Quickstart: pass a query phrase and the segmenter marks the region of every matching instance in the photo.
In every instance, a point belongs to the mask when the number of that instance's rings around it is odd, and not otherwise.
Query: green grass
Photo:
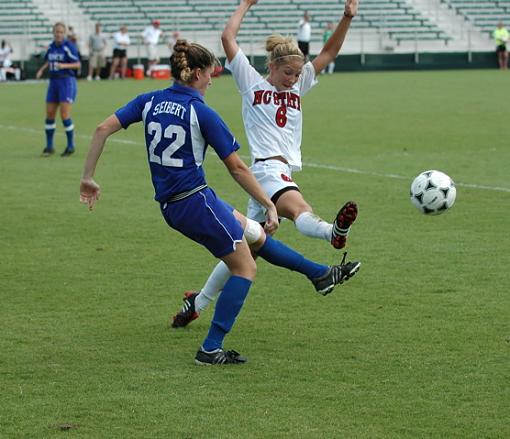
[[[508,77],[498,71],[344,74],[320,78],[320,84],[304,98],[304,171],[294,176],[317,213],[329,221],[343,201],[352,198],[359,202],[360,215],[349,240],[350,255],[364,263],[358,276],[325,298],[317,295],[303,277],[260,263],[257,278],[238,321],[226,344],[251,358],[243,367],[198,368],[192,358],[206,333],[212,308],[186,330],[168,330],[168,316],[178,309],[184,289],[199,288],[216,261],[204,250],[167,228],[153,199],[140,126],[114,135],[108,144],[95,175],[104,193],[93,214],[78,203],[79,179],[91,133],[99,122],[137,94],[166,84],[152,81],[81,83],[74,111],[78,153],[71,157],[42,159],[45,84],[1,85],[0,176],[3,200],[0,217],[0,438],[10,438],[501,438],[510,437],[510,341],[509,210]],[[440,217],[421,216],[408,201],[409,185],[415,175],[431,167],[445,171],[459,184],[455,208]],[[242,142],[242,157],[248,156],[240,115],[240,98],[230,77],[217,78],[207,97]],[[323,242],[302,238],[288,221],[282,225],[277,237],[324,264],[338,261],[340,255]],[[221,162],[211,153],[205,164],[209,181],[221,196],[244,211],[247,196],[232,182]],[[61,121],[57,120],[57,151],[65,147]]]

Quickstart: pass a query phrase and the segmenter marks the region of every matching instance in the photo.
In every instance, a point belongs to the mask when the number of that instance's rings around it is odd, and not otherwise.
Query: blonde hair
[[[292,37],[285,37],[280,34],[273,34],[266,39],[266,50],[268,53],[266,62],[267,66],[271,63],[283,64],[289,62],[289,57],[297,57],[305,63],[305,57]]]
[[[186,40],[182,39],[177,39],[173,48],[173,53],[170,59],[171,68],[173,77],[177,80],[187,84],[191,82],[193,78],[193,71],[195,68],[199,68],[203,69],[209,67],[219,65],[219,62],[214,54],[208,49],[197,43],[190,43]]]

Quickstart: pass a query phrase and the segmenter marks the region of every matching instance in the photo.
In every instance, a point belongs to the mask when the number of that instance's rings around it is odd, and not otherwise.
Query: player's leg
[[[230,332],[241,309],[256,274],[256,266],[245,238],[243,236],[243,226],[233,213],[233,208],[216,196],[212,189],[206,189],[177,202],[163,203],[161,207],[162,214],[169,225],[191,239],[207,248],[214,256],[223,260],[227,265],[231,274],[225,284],[221,295],[217,302],[214,314],[208,334],[196,355],[195,362],[202,365],[233,363],[242,363],[247,360],[236,353],[223,350],[223,342],[226,335]]]
[[[247,360],[236,353],[223,350],[223,341],[232,328],[241,310],[256,273],[256,265],[251,255],[250,250],[245,240],[237,244],[235,251],[221,258],[230,271],[230,276],[222,288],[222,292],[217,301],[212,321],[207,335],[195,358],[196,364],[203,365],[229,363],[242,363]]]
[[[77,83],[75,78],[66,78],[65,85],[63,88],[61,98],[60,109],[61,117],[64,128],[66,134],[67,142],[66,148],[61,155],[62,157],[66,157],[74,153],[75,149],[74,140],[74,124],[71,117],[72,105],[76,99],[77,91]]]
[[[361,264],[357,262],[342,263],[331,267],[311,261],[293,249],[265,234],[261,226],[254,221],[245,218],[241,223],[245,222],[244,235],[253,250],[260,256],[271,264],[304,274],[313,284],[318,293],[325,295],[331,292],[335,286],[352,277],[359,269]],[[184,305],[180,312],[173,316],[172,327],[184,327],[197,318],[200,312],[204,310],[220,292],[226,279],[229,275],[228,267],[220,263],[214,269],[200,293],[185,292]],[[240,213],[236,211],[236,216],[243,217]]]
[[[290,190],[286,190],[282,193],[276,193],[272,198],[275,203],[279,215],[293,221],[298,231],[305,236],[313,238],[323,239],[329,241],[332,233],[333,225],[325,221],[313,212],[312,208],[305,200],[300,191],[296,188],[290,188]]]
[[[264,233],[262,227],[256,222],[245,217],[237,211],[234,212],[244,226],[244,235],[254,252],[268,262],[272,264],[289,270],[298,272],[306,276],[313,284],[318,292],[325,295],[332,291],[336,284],[340,284],[354,275],[358,270],[361,264],[358,262],[352,262],[344,263],[344,261],[339,265],[331,267],[316,262],[306,258],[294,249]]]
[[[356,218],[357,208],[354,202],[347,203],[338,212],[333,224],[327,222],[314,213],[312,207],[306,202],[297,185],[292,179],[290,168],[287,164],[277,160],[270,160],[261,162],[257,162],[253,165],[252,170],[256,178],[275,204],[279,215],[294,221],[297,229],[303,236],[327,240],[334,247],[339,249],[345,246],[350,227]],[[248,216],[261,222],[263,209],[255,200],[250,200],[248,208]]]
[[[46,105],[45,134],[46,140],[46,146],[43,151],[42,155],[46,158],[54,153],[54,135],[56,127],[55,119],[58,106],[58,102],[48,102],[47,100]],[[52,82],[50,82],[47,99],[50,98],[53,92],[52,89]]]

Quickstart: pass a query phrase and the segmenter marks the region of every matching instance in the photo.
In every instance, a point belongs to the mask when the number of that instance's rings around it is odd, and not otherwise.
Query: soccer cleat
[[[61,157],[65,157],[69,156],[74,153],[74,149],[72,148],[67,148],[61,153]]]
[[[326,295],[333,291],[334,287],[338,284],[341,284],[355,275],[358,271],[361,265],[361,263],[357,261],[345,263],[347,252],[345,252],[341,263],[338,265],[331,266],[326,274],[320,278],[312,279],[312,283],[313,283],[317,292],[322,295]]]
[[[47,157],[51,156],[55,152],[53,148],[45,148],[42,153],[42,157]]]
[[[225,351],[221,348],[210,352],[206,352],[201,348],[197,353],[195,357],[195,363],[198,365],[203,365],[208,366],[213,365],[236,364],[245,364],[248,360],[247,358],[242,356],[237,352],[233,350]]]
[[[173,316],[171,326],[174,328],[179,328],[187,326],[191,322],[199,317],[199,313],[196,312],[195,307],[195,300],[199,293],[191,291],[188,291],[184,293],[183,303],[184,302],[183,306],[177,314]]]
[[[358,211],[356,203],[353,201],[349,201],[338,212],[333,225],[332,235],[331,240],[331,244],[334,248],[339,249],[345,247],[346,242],[350,227],[356,219]]]

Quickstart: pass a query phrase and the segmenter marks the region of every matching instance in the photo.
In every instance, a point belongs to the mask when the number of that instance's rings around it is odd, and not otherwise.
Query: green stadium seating
[[[116,32],[121,24],[127,25],[131,35],[139,35],[152,19],[160,19],[163,29],[170,31],[177,30],[182,32],[195,31],[221,31],[227,19],[238,3],[238,0],[72,0],[92,21],[101,23],[105,32]],[[321,42],[325,24],[330,21],[336,22],[343,14],[343,1],[335,0],[264,0],[248,13],[239,36],[241,40],[261,37],[273,32],[294,35],[297,30],[297,23],[306,9],[310,12],[312,19],[312,42]],[[361,0],[358,16],[351,26],[355,29],[365,29],[383,33],[398,43],[402,41],[419,39],[448,41],[449,37],[432,22],[404,0]],[[50,25],[33,4],[31,0],[0,0],[0,35],[21,33],[20,28],[26,29],[27,25],[38,34],[45,34],[48,39]],[[478,3],[468,0],[443,0],[452,3],[457,2],[465,8],[460,10],[476,10]],[[497,14],[507,12],[510,7],[510,0],[500,0],[492,3],[499,5]],[[484,25],[483,17],[477,17],[478,23]],[[492,19],[487,22],[492,26]]]

